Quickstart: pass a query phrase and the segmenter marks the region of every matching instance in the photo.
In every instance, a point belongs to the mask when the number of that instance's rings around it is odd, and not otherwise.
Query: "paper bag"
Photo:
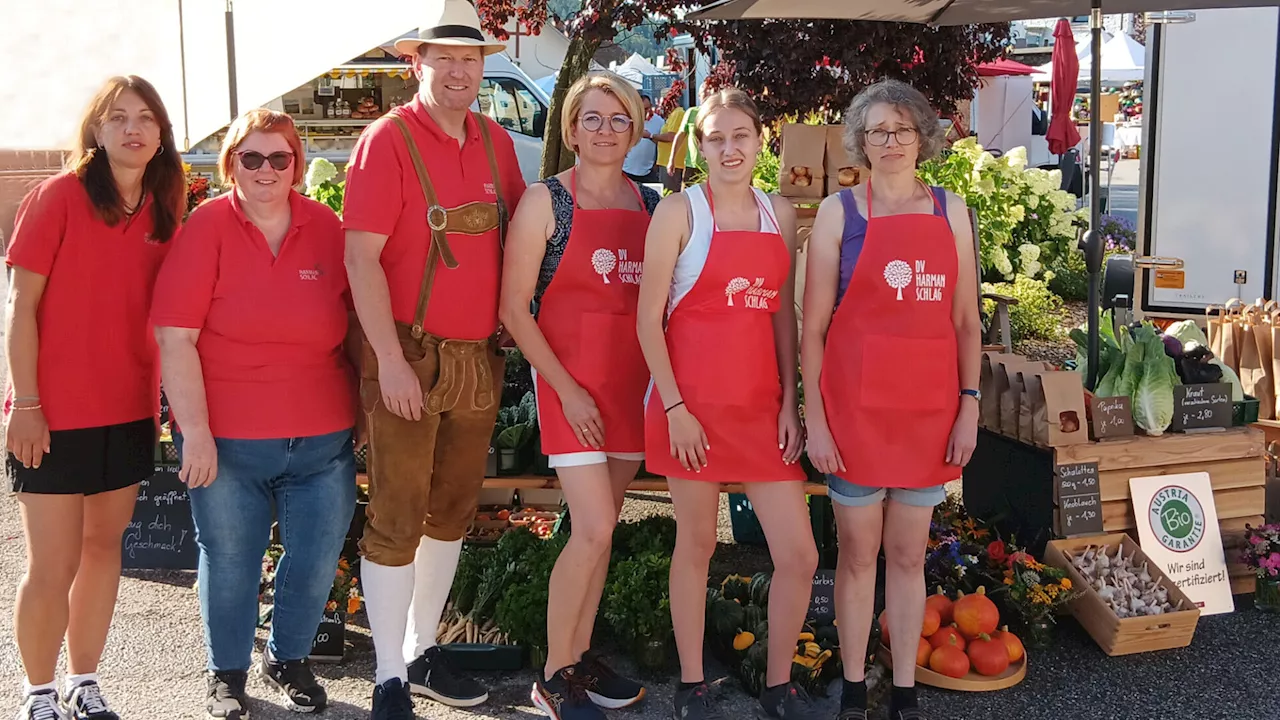
[[[1053,371],[1039,371],[1023,375],[1026,391],[1024,395],[1027,400],[1027,409],[1030,439],[1026,442],[1041,447],[1048,447],[1048,417],[1042,378],[1044,373]]]
[[[1040,401],[1038,404],[1043,408],[1043,392],[1037,370],[1025,370],[1019,372],[1019,378],[1023,386],[1019,401],[1018,430],[1018,438],[1020,442],[1033,445],[1037,444],[1034,431],[1035,425],[1036,401],[1038,396]]]
[[[858,168],[854,166],[845,150],[843,142],[844,125],[829,125],[826,130],[826,172],[827,186],[826,195],[834,194],[844,189],[850,188],[862,182],[865,178],[864,172]]]
[[[1240,377],[1244,393],[1259,400],[1259,419],[1274,419],[1275,397],[1273,379],[1273,361],[1271,328],[1266,315],[1257,306],[1250,306],[1241,316],[1241,325],[1243,332],[1240,356]]]
[[[1021,421],[1021,414],[1022,400],[1025,388],[1022,373],[1011,367],[1006,366],[1008,386],[1002,393],[1000,399],[1000,433],[1014,439],[1019,439],[1019,429]]]
[[[979,427],[998,431],[1000,408],[999,402],[1001,389],[996,386],[995,368],[1002,359],[1018,357],[1010,354],[994,352],[983,352],[979,387],[981,394],[981,400],[979,406]]]
[[[1039,378],[1043,389],[1046,426],[1046,445],[1053,447],[1059,447],[1089,442],[1088,426],[1085,406],[1083,382],[1080,372],[1070,371],[1048,371],[1040,374]]]
[[[779,179],[779,194],[785,197],[800,197],[821,198],[825,196],[825,170],[826,126],[799,124],[787,124],[782,127]]]
[[[1219,337],[1220,350],[1213,352],[1223,363],[1229,367],[1238,375],[1240,371],[1240,352],[1243,333],[1239,322],[1240,318],[1239,311],[1242,304],[1237,299],[1227,302],[1222,318],[1222,324]]]
[[[1224,310],[1223,306],[1211,305],[1206,308],[1206,322],[1208,345],[1210,351],[1216,357],[1221,359],[1222,326],[1223,320]]]

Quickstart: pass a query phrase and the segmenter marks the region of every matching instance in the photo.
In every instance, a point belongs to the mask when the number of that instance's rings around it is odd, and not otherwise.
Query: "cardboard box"
[[[779,192],[783,197],[820,198],[825,197],[826,126],[798,124],[783,125],[781,136],[781,152],[779,176]]]
[[[826,194],[830,195],[857,185],[864,181],[868,175],[868,171],[855,167],[844,148],[843,140],[845,127],[841,125],[831,125],[826,127]]]

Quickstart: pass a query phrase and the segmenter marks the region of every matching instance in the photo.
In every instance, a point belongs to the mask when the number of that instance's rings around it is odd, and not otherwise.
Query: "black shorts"
[[[11,452],[7,456],[7,469],[13,492],[40,494],[67,494],[92,495],[132,486],[154,474],[156,438],[155,419],[148,419],[102,427],[55,431],[50,432],[50,452],[44,455],[39,468],[24,468]]]

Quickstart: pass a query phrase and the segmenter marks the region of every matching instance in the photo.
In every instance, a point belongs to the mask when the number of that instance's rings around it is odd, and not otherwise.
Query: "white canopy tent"
[[[1102,82],[1112,84],[1143,80],[1145,65],[1145,48],[1127,34],[1122,33],[1114,36],[1103,44],[1101,68]],[[1086,54],[1078,55],[1080,59],[1079,79],[1082,84],[1088,84],[1092,70],[1092,58],[1086,46]],[[1032,80],[1047,82],[1052,78],[1052,62],[1039,67]]]
[[[626,61],[613,68],[614,72],[626,79],[638,89],[642,87],[645,76],[658,75],[663,73],[653,63],[638,54],[633,53]]]
[[[93,94],[109,76],[137,74],[156,86],[174,124],[179,147],[191,147],[228,123],[232,116],[225,9],[229,3],[207,0],[39,0],[6,11],[0,36],[0,65],[11,69],[0,89],[0,149],[48,150],[68,148],[75,139],[79,117]],[[416,27],[419,18],[415,4],[374,0],[355,8],[345,0],[310,0],[304,8],[291,0],[237,0],[233,12],[237,107],[240,112],[266,103],[394,37]],[[316,34],[304,32],[309,18],[329,18],[340,24],[341,32]]]

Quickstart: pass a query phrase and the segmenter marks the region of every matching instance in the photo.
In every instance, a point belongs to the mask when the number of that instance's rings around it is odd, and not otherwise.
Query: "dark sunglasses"
[[[255,171],[262,167],[264,162],[269,162],[272,168],[278,171],[284,171],[290,167],[294,159],[293,153],[280,151],[265,156],[255,151],[242,151],[236,153],[239,157],[241,166],[246,170]]]

